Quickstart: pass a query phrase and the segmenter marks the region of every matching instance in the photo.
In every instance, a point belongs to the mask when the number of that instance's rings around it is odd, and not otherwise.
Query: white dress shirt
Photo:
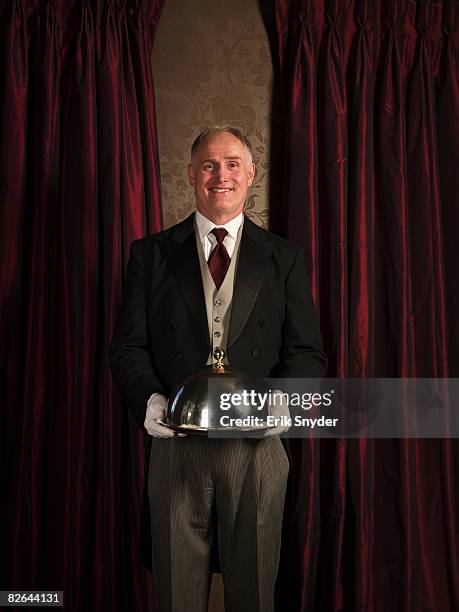
[[[210,232],[215,228],[223,228],[227,230],[228,234],[224,238],[223,243],[227,251],[230,258],[231,258],[234,251],[238,232],[243,220],[243,214],[242,212],[237,216],[224,225],[216,225],[201,213],[196,211],[195,216],[196,224],[199,236],[203,247],[205,258],[207,261],[211,252],[217,243],[217,238]]]

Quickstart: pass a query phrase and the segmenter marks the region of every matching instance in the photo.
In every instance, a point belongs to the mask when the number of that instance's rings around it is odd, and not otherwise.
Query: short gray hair
[[[199,134],[194,141],[191,148],[191,159],[193,157],[204,140],[213,135],[221,133],[230,133],[240,141],[245,147],[249,153],[252,159],[253,157],[253,152],[251,144],[249,140],[245,134],[240,130],[236,128],[229,126],[220,126],[217,125],[210,127]]]

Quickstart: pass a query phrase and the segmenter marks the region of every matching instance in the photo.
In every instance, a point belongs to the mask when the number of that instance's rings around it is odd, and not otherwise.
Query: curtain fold
[[[150,577],[139,564],[138,540],[144,458],[142,433],[121,408],[108,371],[107,349],[119,303],[130,241],[161,229],[162,221],[151,55],[156,27],[164,0],[113,1],[9,0],[0,8],[1,38],[0,177],[1,201],[1,353],[0,482],[5,496],[0,511],[2,520],[0,574],[1,589],[64,589],[65,610],[146,609],[151,599]]]
[[[283,233],[305,247],[330,366],[329,377],[457,377],[459,358],[459,328],[457,324],[459,252],[457,248],[459,129],[459,2],[371,2],[364,0],[275,0],[275,19],[284,117]],[[279,588],[279,610],[287,597],[291,609],[331,611],[396,610],[452,611],[459,608],[458,523],[458,440],[362,440],[322,441],[312,453],[309,440],[297,449],[289,505],[295,509],[283,553],[283,567]],[[299,559],[303,569],[302,579],[292,567],[291,559]],[[307,487],[314,501],[304,499]]]

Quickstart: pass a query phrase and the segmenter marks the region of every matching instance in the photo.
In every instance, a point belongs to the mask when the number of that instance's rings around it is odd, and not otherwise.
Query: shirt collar
[[[224,225],[216,225],[201,213],[196,210],[195,217],[199,235],[201,241],[216,227],[221,227],[226,229],[230,237],[236,240],[239,229],[243,221],[243,214],[242,212],[237,216]]]

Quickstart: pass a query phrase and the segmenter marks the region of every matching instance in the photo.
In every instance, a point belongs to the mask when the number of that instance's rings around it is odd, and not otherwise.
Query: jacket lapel
[[[245,325],[256,300],[263,282],[265,272],[267,268],[273,244],[272,240],[267,233],[245,217],[242,235],[232,303],[230,326],[228,340],[228,347],[232,345],[238,338]]]
[[[193,220],[193,214],[173,229],[167,242],[168,258],[173,270],[179,288],[191,317],[200,333],[205,334],[205,339],[209,336],[204,293],[198,256]]]

